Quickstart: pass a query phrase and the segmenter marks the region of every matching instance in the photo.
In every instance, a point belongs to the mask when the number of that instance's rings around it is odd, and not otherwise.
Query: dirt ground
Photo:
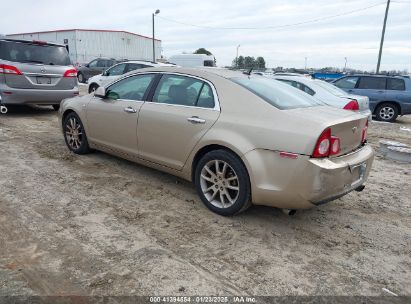
[[[299,212],[290,218],[277,209],[255,206],[239,216],[222,217],[212,213],[202,205],[191,184],[169,175],[99,152],[83,156],[74,155],[68,151],[57,125],[57,114],[49,108],[21,108],[0,117],[0,295],[302,295],[386,295],[385,288],[399,295],[411,295],[411,165],[400,164],[377,156],[366,189],[360,193],[354,192],[338,200],[314,209]],[[411,131],[400,130],[401,126],[411,128],[411,116],[399,118],[395,124],[371,122],[368,139],[375,148],[381,138],[400,140],[411,145]]]

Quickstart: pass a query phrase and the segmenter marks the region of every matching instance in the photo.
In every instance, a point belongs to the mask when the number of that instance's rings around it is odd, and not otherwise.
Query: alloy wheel
[[[82,127],[80,123],[76,117],[70,117],[66,124],[66,132],[65,132],[68,144],[74,150],[76,150],[80,148],[82,144],[83,136],[83,132]]]
[[[227,162],[220,160],[212,160],[205,164],[201,171],[200,182],[201,190],[208,201],[214,206],[220,208],[229,208],[235,203],[239,195],[240,189],[238,175],[234,170]]]
[[[386,106],[381,108],[379,114],[381,118],[385,120],[389,120],[393,118],[395,114],[394,108]]]

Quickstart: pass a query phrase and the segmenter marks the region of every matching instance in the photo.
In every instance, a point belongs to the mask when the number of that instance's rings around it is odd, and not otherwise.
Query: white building
[[[79,63],[84,64],[98,57],[106,57],[118,59],[153,60],[152,38],[145,36],[125,31],[105,30],[72,29],[61,30],[38,32],[5,35],[8,37],[16,39],[33,40],[38,40],[68,45],[71,60],[75,64]],[[155,39],[155,51],[156,59],[161,58],[161,40]]]

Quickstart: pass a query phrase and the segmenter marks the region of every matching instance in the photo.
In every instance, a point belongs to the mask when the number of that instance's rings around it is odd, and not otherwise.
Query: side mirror
[[[89,64],[85,64],[85,67],[89,68]]]
[[[104,87],[100,86],[101,87],[98,87],[94,94],[95,97],[104,98],[106,97],[106,91]]]

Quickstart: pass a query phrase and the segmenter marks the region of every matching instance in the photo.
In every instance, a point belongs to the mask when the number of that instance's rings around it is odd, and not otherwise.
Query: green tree
[[[212,55],[212,53],[206,49],[204,48],[200,48],[198,49],[193,53],[195,54],[199,54]]]
[[[234,59],[232,62],[232,66],[233,68],[237,68],[241,69],[244,68],[244,58],[243,56],[239,56],[239,57]]]
[[[250,56],[246,56],[244,59],[244,68],[248,69],[256,67],[255,66],[255,58]]]
[[[263,57],[260,56],[256,58],[256,67],[260,69],[265,69],[266,65],[265,67],[266,64],[265,61]]]

